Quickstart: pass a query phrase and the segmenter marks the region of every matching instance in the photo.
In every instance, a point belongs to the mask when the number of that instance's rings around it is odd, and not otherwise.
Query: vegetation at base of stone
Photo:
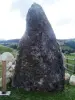
[[[27,92],[22,89],[9,88],[7,89],[11,91],[11,95],[9,96],[0,96],[0,100],[75,100],[75,87],[73,86],[67,86],[69,85],[65,86],[65,87],[64,91],[60,92],[51,92],[53,93],[49,92]]]
[[[12,52],[13,50],[14,49],[1,45],[0,46],[0,54],[4,52]]]

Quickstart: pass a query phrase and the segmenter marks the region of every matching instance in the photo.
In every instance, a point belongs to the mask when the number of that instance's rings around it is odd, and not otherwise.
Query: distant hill
[[[13,43],[14,45],[14,43],[17,44],[18,44],[20,39],[12,39],[10,40],[0,40],[0,44],[9,43],[9,44]],[[57,39],[57,40],[59,44],[59,45],[63,45],[68,42],[74,41],[75,43],[75,39]]]
[[[73,39],[57,39],[58,43],[61,45],[63,45],[68,42],[74,41],[75,43],[75,38]]]
[[[0,40],[0,44],[11,48],[16,49],[18,48],[19,40],[21,39],[13,39],[9,40]]]
[[[75,38],[73,39],[57,39],[58,42],[63,52],[67,51],[70,52],[75,52]],[[9,40],[0,40],[0,44],[3,44],[1,45],[7,46],[13,48],[17,48],[18,43],[19,45],[19,40],[21,39],[13,39]]]
[[[62,52],[64,52],[68,51],[70,53],[71,52],[75,52],[75,39],[65,39],[61,40],[57,40],[62,50]]]
[[[0,40],[0,44],[4,44],[4,43],[8,44],[9,43],[10,44],[11,43],[15,44],[14,43],[16,44],[20,42],[18,41],[21,39],[12,39],[10,40]]]

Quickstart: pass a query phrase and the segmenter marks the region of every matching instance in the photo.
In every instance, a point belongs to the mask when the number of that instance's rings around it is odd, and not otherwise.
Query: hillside
[[[57,39],[57,40],[60,45],[64,45],[64,44],[72,41],[75,42],[75,38],[73,39]]]
[[[0,54],[4,52],[12,52],[13,50],[14,49],[1,45],[0,46]]]
[[[71,52],[75,52],[75,39],[64,39],[60,40],[62,39],[57,39],[58,42],[62,50],[62,52],[66,52],[66,51],[70,53]],[[20,39],[13,39],[9,40],[1,40],[0,43],[1,44],[5,46],[10,47],[16,49],[17,49],[18,45]]]
[[[64,51],[64,54],[67,50],[68,53],[75,52],[75,39],[65,39],[63,40],[58,40],[58,42],[62,50],[63,53]]]
[[[9,40],[0,40],[0,44],[10,48],[17,49],[18,48],[18,44],[20,39],[13,39]]]
[[[0,40],[0,44],[6,45],[11,44],[18,44],[20,39],[12,39],[10,40]]]

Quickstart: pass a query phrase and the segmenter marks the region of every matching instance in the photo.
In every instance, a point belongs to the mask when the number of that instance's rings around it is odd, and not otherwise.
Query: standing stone
[[[24,35],[21,39],[19,45],[19,53],[16,64],[15,72],[13,80],[13,86],[16,87],[23,88],[28,91],[48,91],[63,90],[64,86],[64,71],[62,55],[60,51],[59,46],[56,40],[56,38],[54,34],[53,30],[45,14],[41,6],[35,3],[33,3],[27,14],[26,23],[26,31]]]

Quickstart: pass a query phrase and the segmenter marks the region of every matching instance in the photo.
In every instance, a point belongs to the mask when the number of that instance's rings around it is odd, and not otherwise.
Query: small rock
[[[70,78],[70,74],[69,73],[65,73],[65,80],[71,79]]]
[[[75,75],[72,75],[70,78],[70,82],[69,80],[70,85],[75,85]]]
[[[69,84],[67,83],[69,83],[70,75],[69,73],[65,73],[65,83]]]

